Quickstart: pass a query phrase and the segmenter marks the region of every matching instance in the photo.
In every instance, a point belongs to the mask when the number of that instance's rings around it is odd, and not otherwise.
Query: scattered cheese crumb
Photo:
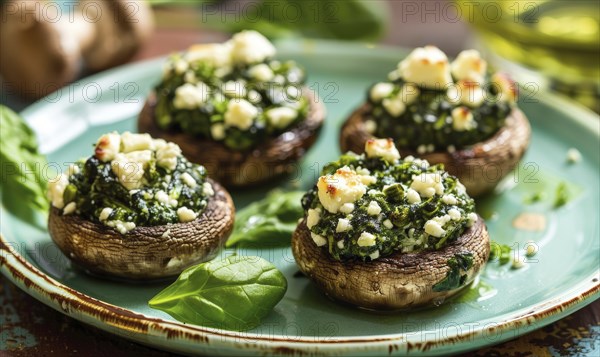
[[[336,233],[345,232],[351,229],[352,227],[349,220],[347,219],[340,218],[339,220],[338,218],[338,223],[336,227]]]
[[[569,148],[567,152],[567,161],[570,163],[577,163],[581,161],[582,157],[581,152],[574,148]]]
[[[358,246],[363,247],[376,245],[376,238],[373,234],[365,232],[363,232],[359,237],[357,241]]]
[[[68,215],[74,212],[75,212],[76,208],[76,204],[75,202],[71,202],[65,206],[63,210],[63,215]]]
[[[400,155],[392,139],[388,138],[389,139],[369,139],[365,144],[365,150],[367,157],[380,157],[389,162],[395,162],[400,159]]]
[[[306,224],[309,229],[310,229],[318,223],[320,219],[321,209],[319,208],[315,208],[317,209],[309,209],[307,215],[307,219]]]
[[[382,209],[376,201],[372,201],[369,204],[368,208],[367,206],[367,212],[369,215],[376,216],[380,214]]]
[[[327,242],[327,241],[324,237],[317,234],[311,232],[311,237],[316,245],[320,247],[321,246],[325,245]]]
[[[188,207],[182,206],[184,207],[180,207],[177,211],[177,214],[180,222],[184,223],[192,221],[196,219],[197,218],[197,214],[192,210],[187,208]]]

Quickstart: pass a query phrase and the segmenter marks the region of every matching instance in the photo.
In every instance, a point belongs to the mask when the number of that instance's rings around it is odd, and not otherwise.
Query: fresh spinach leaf
[[[283,297],[287,289],[287,281],[281,272],[273,265],[260,257],[252,256],[232,256],[220,261],[211,261],[186,269],[173,284],[164,289],[149,301],[149,306],[155,309],[162,310],[181,322],[217,328],[240,331],[249,330],[259,325],[262,318],[266,316]]]
[[[556,190],[554,204],[554,208],[558,208],[566,204],[569,200],[569,195],[567,187],[567,184],[564,182],[560,182],[557,187]]]
[[[465,284],[467,276],[465,272],[473,266],[473,253],[462,253],[460,254],[455,254],[453,258],[448,259],[447,264],[450,268],[445,278],[434,285],[433,286],[432,290],[436,292],[447,291],[457,289]]]
[[[253,203],[236,213],[236,217],[233,232],[226,244],[227,248],[236,245],[249,247],[280,246],[285,246],[290,244],[292,234],[296,228],[298,220],[303,217],[304,212],[300,202],[304,192],[300,191],[283,192],[276,190],[271,192],[263,199]]]
[[[45,195],[47,181],[43,174],[48,167],[45,157],[38,153],[36,137],[32,130],[28,127],[20,116],[7,107],[0,105],[0,156],[2,204],[10,212],[21,219],[42,228],[45,226],[45,216],[49,207],[48,201]]]

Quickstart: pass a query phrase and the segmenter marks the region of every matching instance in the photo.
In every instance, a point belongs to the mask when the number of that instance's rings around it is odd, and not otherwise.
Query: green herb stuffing
[[[144,171],[143,181],[146,183],[139,189],[129,190],[120,183],[111,168],[110,162],[104,163],[93,156],[84,161],[80,161],[74,164],[78,169],[68,177],[69,183],[64,192],[64,201],[65,205],[75,201],[77,209],[77,214],[86,219],[98,222],[133,222],[137,226],[154,226],[180,222],[176,211],[181,207],[185,207],[199,214],[204,210],[207,204],[207,196],[204,191],[207,174],[203,166],[191,163],[181,156],[177,160],[177,166],[173,171],[169,171],[156,164],[155,154]],[[186,172],[197,182],[194,188],[183,183],[181,176]],[[110,215],[100,220],[101,212],[106,208],[111,208]],[[160,195],[167,197],[167,202],[161,202]]]
[[[568,190],[567,185],[565,182],[560,182],[556,188],[554,204],[554,208],[558,208],[566,204],[569,200],[570,199]]]
[[[158,98],[155,114],[155,120],[162,129],[186,133],[201,138],[216,140],[235,150],[246,150],[254,147],[268,138],[279,135],[306,118],[308,110],[308,101],[301,93],[301,89],[305,82],[305,72],[292,61],[282,62],[268,59],[263,62],[250,65],[243,64],[233,67],[230,73],[220,77],[216,74],[220,69],[201,61],[190,61],[188,70],[179,74],[173,68],[155,88]],[[177,89],[187,83],[195,83],[202,82],[210,88],[208,99],[198,109],[179,109],[175,107],[174,101]],[[226,112],[229,102],[245,99],[258,109],[257,117],[249,128],[243,130],[238,127],[224,125]],[[290,108],[297,112],[297,117],[283,127],[275,126],[266,116],[267,110],[282,107]],[[250,75],[251,68],[258,65],[266,65],[273,74],[273,79],[269,81],[259,81]],[[245,93],[242,98],[235,98],[228,94],[231,88],[241,90]],[[169,60],[168,65],[172,66],[183,58],[185,54],[175,54]],[[215,137],[215,127],[222,128],[223,133]],[[232,80],[235,84],[225,85]],[[193,81],[186,79],[193,76]]]
[[[46,186],[46,178],[41,174],[47,171],[47,162],[44,156],[38,153],[38,148],[35,135],[20,116],[5,106],[0,105],[0,156],[2,203],[11,213],[23,220],[41,227],[45,227],[41,217],[46,215],[49,205],[45,194]]]
[[[433,285],[432,290],[436,292],[447,291],[457,289],[465,284],[467,277],[466,273],[473,265],[473,253],[465,253],[463,254],[456,254],[446,262],[450,269],[444,279]]]
[[[462,184],[454,177],[443,171],[443,165],[430,166],[425,160],[407,160],[392,164],[380,158],[367,158],[363,155],[349,153],[342,156],[339,160],[324,167],[323,175],[335,173],[339,168],[346,167],[360,171],[367,169],[370,175],[376,177],[376,182],[369,184],[365,194],[354,203],[354,210],[348,214],[340,212],[332,213],[325,209],[319,199],[317,186],[310,190],[302,199],[304,210],[320,210],[320,218],[317,224],[310,228],[311,233],[324,237],[327,241],[326,247],[333,258],[339,260],[357,258],[363,260],[374,259],[388,255],[398,251],[407,252],[440,249],[460,236],[471,223],[474,215],[474,201],[466,193]],[[410,204],[406,195],[414,179],[426,174],[439,174],[444,188],[444,195],[436,194],[428,198],[422,196],[420,202]],[[428,220],[445,219],[443,224],[444,234],[438,237],[426,233],[424,227]],[[365,231],[375,236],[375,244],[369,246],[359,245],[358,240]],[[348,231],[337,232],[337,226],[341,218],[349,221],[351,227]],[[381,209],[380,213],[376,215],[368,214],[368,208],[371,202],[376,202]],[[454,214],[459,213],[455,219],[450,219],[449,213],[452,209]],[[452,204],[445,203],[449,197],[457,200]]]
[[[374,136],[386,138],[393,137],[397,147],[408,148],[415,150],[422,145],[433,145],[435,150],[447,150],[448,146],[453,146],[457,149],[483,141],[494,135],[504,124],[506,119],[513,107],[507,102],[496,100],[495,86],[486,86],[487,99],[479,107],[470,109],[477,127],[470,130],[459,131],[453,130],[452,117],[452,110],[460,106],[449,102],[445,91],[431,89],[419,88],[420,95],[410,104],[406,106],[406,110],[398,116],[393,116],[382,105],[383,101],[373,102],[369,96],[368,100],[372,106],[371,115],[377,125]],[[405,82],[401,79],[393,80],[394,89],[388,97],[397,96]]]
[[[223,329],[241,331],[248,330],[258,326],[260,322],[274,307],[283,297],[287,289],[287,282],[283,274],[270,263],[260,257],[250,256],[232,256],[220,261],[212,261],[189,268],[183,272],[176,281],[152,298],[148,303],[150,307],[166,312],[181,322]]]
[[[260,247],[269,246],[285,246],[290,244],[292,234],[296,228],[298,220],[303,217],[303,210],[301,204],[301,199],[304,193],[301,191],[283,192],[276,190],[271,192],[263,199],[253,203],[236,213],[235,225],[232,233],[225,246],[230,247],[235,245],[242,246]]]

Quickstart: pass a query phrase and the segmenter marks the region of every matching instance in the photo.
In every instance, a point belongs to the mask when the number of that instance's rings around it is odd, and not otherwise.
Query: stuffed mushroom
[[[178,143],[190,161],[199,162],[206,166],[211,176],[227,186],[245,186],[262,183],[294,169],[294,165],[313,144],[325,118],[324,106],[314,93],[305,86],[305,72],[292,61],[279,61],[274,59],[276,48],[264,37],[256,31],[244,31],[234,35],[231,40],[221,44],[204,44],[192,46],[184,53],[172,55],[166,63],[162,79],[148,99],[139,117],[139,130]]]
[[[323,172],[316,185],[301,199],[306,215],[299,224],[292,238],[292,251],[300,270],[331,298],[367,309],[394,310],[439,303],[471,283],[488,259],[490,248],[489,236],[483,221],[474,211],[474,202],[458,179],[445,172],[440,165],[429,165],[428,161],[407,157],[402,160],[391,139],[373,139],[366,142],[365,154],[358,155],[350,152],[324,167]]]
[[[444,53],[435,47],[427,46],[413,51],[389,76],[388,81],[375,84],[370,88],[366,103],[353,112],[342,127],[340,144],[343,151],[362,152],[364,141],[374,137],[392,137],[401,154],[418,156],[432,163],[443,163],[449,173],[458,177],[463,182],[471,196],[477,196],[490,191],[516,166],[528,147],[531,131],[527,117],[516,107],[517,85],[504,73],[488,74],[486,63],[475,50],[467,50],[460,53],[451,64]]]
[[[211,259],[225,242],[232,230],[235,212],[231,198],[227,191],[216,182],[207,177],[207,172],[203,166],[191,163],[183,156],[178,146],[162,139],[154,139],[148,134],[117,133],[113,132],[99,138],[93,155],[70,165],[68,170],[49,182],[48,193],[51,203],[48,226],[51,237],[64,254],[75,263],[92,273],[127,279],[149,279],[173,276],[194,264]]]

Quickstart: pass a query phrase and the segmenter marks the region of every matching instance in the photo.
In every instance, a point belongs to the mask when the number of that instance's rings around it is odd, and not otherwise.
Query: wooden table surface
[[[60,356],[71,355],[94,356],[129,356],[133,355],[156,356],[167,356],[167,353],[133,343],[72,319],[44,305],[20,290],[0,274],[0,355],[13,356]],[[519,338],[469,354],[479,356],[495,355],[528,356],[600,355],[600,299],[573,314],[554,323]],[[464,24],[454,22],[423,24],[420,20],[410,24],[393,22],[390,30],[382,42],[391,45],[415,46],[427,43],[436,43],[450,54],[454,54],[464,47],[470,32]],[[155,33],[150,43],[140,51],[133,61],[154,57],[185,48],[191,44],[198,42],[221,41],[227,36],[217,32],[167,28],[160,28]],[[17,111],[29,103],[10,98],[7,103]],[[396,15],[399,11],[400,2],[394,2],[391,7]]]

